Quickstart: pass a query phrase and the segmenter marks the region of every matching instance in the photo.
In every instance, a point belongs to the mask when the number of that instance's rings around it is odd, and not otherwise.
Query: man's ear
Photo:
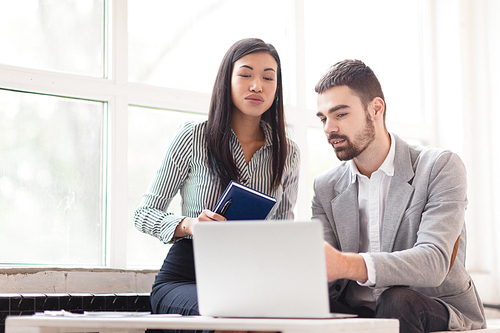
[[[372,107],[375,121],[377,119],[378,119],[382,118],[385,111],[385,104],[383,100],[379,97],[375,97],[370,103]]]

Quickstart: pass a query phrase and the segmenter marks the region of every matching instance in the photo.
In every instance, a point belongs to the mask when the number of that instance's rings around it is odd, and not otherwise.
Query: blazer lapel
[[[350,182],[350,172],[346,172],[335,188],[335,189],[339,195],[332,200],[332,210],[340,246],[340,250],[346,252],[353,252],[357,253],[359,248],[359,215],[357,182],[353,183]]]
[[[391,181],[388,197],[386,202],[381,239],[381,252],[391,252],[394,244],[397,232],[400,227],[404,213],[413,194],[414,188],[411,184],[414,174],[408,145],[398,137],[394,135],[396,141],[394,167],[394,175]]]

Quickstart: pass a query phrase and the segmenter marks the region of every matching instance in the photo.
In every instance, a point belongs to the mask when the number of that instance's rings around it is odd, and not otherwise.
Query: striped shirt
[[[223,191],[211,181],[209,170],[206,164],[206,146],[204,138],[207,121],[198,124],[185,123],[176,134],[147,191],[143,196],[141,202],[134,215],[135,227],[140,231],[156,237],[164,243],[171,243],[177,240],[173,235],[178,224],[186,217],[196,218],[205,209],[213,210]],[[272,161],[271,128],[265,123],[261,121],[261,127],[265,136],[265,143],[253,156],[247,166],[242,148],[234,132],[231,130],[230,148],[241,176],[240,182],[245,185],[276,198],[277,202],[268,216],[271,219],[294,219],[293,210],[296,202],[298,187],[299,163],[299,151],[297,145],[287,138],[288,151],[281,183],[277,189],[271,191]],[[175,215],[167,211],[169,204],[180,190],[182,215]]]

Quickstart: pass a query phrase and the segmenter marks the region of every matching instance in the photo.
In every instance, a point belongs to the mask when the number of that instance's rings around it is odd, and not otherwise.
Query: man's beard
[[[339,160],[344,161],[350,160],[358,156],[373,142],[375,137],[374,125],[367,112],[365,128],[363,130],[355,135],[355,140],[351,142],[351,140],[347,136],[343,135],[339,135],[331,133],[328,136],[328,141],[332,146],[334,146],[331,140],[336,139],[345,140],[345,145],[341,147],[334,148],[336,155]]]

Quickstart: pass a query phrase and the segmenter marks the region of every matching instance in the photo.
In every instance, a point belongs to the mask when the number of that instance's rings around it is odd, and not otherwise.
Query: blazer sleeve
[[[465,166],[457,155],[448,151],[430,152],[426,153],[431,156],[422,156],[415,164],[415,176],[412,184],[414,188],[413,198],[410,205],[402,215],[402,220],[396,235],[396,242],[401,239],[412,240],[416,231],[416,242],[407,248],[388,253],[371,253],[375,263],[377,278],[376,287],[385,287],[395,285],[406,285],[414,287],[437,287],[443,282],[448,273],[454,245],[464,226],[465,212],[467,204],[467,183]]]

